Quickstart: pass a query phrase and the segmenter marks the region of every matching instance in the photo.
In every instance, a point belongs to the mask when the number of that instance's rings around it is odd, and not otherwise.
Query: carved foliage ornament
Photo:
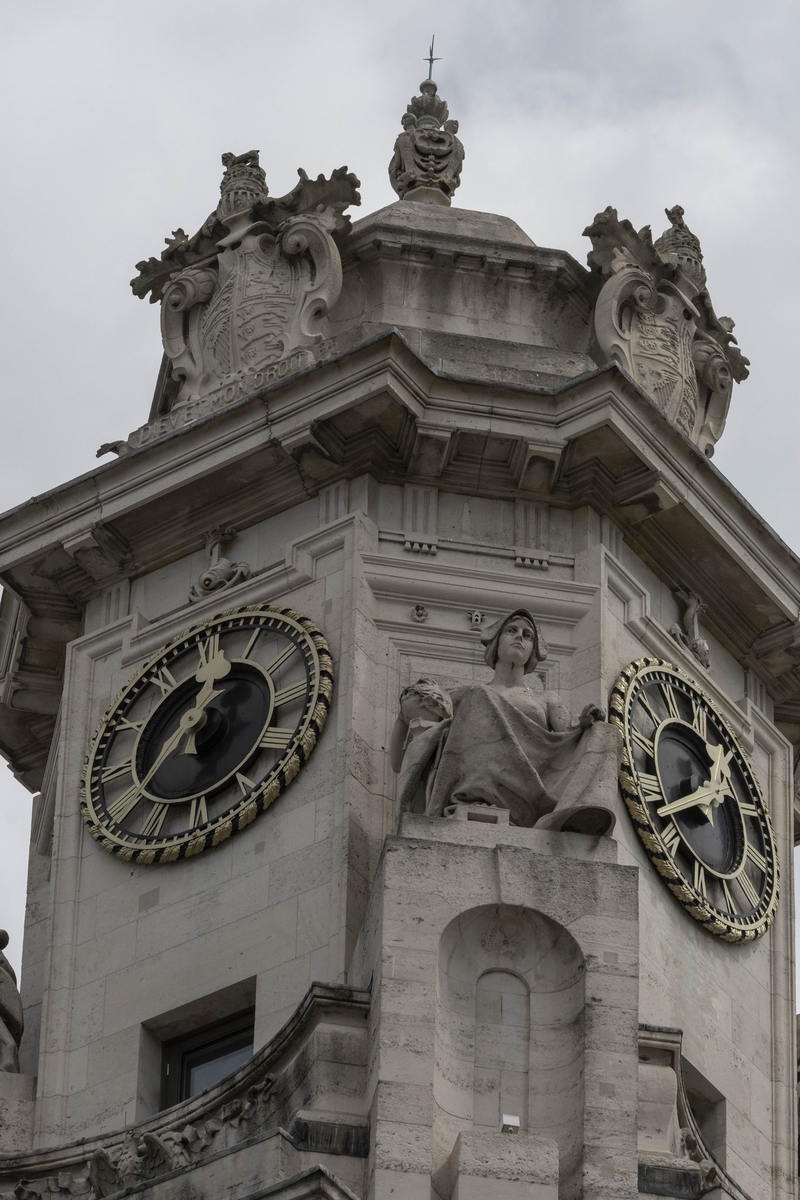
[[[327,642],[315,623],[292,609],[256,604],[226,612],[182,633],[155,655],[134,675],[104,716],[90,746],[82,784],[81,812],[93,835],[104,849],[124,860],[148,864],[191,857],[222,842],[255,820],[289,785],[312,753],[326,720],[332,696],[333,664]]]
[[[135,295],[162,302],[162,341],[178,391],[171,403],[181,403],[253,374],[302,349],[311,361],[310,348],[322,339],[321,320],[340,295],[342,281],[341,262],[336,242],[350,227],[344,209],[360,202],[358,179],[343,166],[328,179],[310,180],[303,170],[295,190],[276,201],[270,198],[257,150],[240,155],[224,154],[220,204],[191,239],[178,228],[160,257],[137,263],[139,274],[131,283]]]
[[[595,335],[604,359],[618,361],[668,418],[709,457],[724,429],[733,383],[747,378],[749,361],[738,351],[730,318],[716,316],[706,287],[706,276],[699,241],[685,224],[681,206],[666,210],[672,225],[654,244],[649,226],[637,232],[628,220],[620,221],[615,208],[606,208],[583,233],[592,239],[593,248],[588,257],[589,266],[606,280],[598,296],[594,316]]]

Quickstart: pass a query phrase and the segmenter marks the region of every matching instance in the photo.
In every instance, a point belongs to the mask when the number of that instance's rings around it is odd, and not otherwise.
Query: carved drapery
[[[605,361],[617,360],[671,421],[710,457],[724,427],[734,382],[747,378],[748,360],[741,355],[732,332],[734,325],[730,318],[717,318],[710,301],[699,241],[683,222],[683,210],[678,206],[666,211],[672,225],[654,244],[648,226],[637,233],[627,220],[620,221],[614,208],[605,209],[584,232],[594,243],[588,259],[590,267],[606,280],[595,303],[594,324],[597,345]]]

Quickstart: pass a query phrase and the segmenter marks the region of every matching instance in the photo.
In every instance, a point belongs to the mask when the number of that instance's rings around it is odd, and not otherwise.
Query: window
[[[162,1059],[162,1108],[166,1108],[195,1095],[225,1078],[247,1062],[253,1056],[254,1022],[254,1011],[250,1009],[199,1030],[164,1043]]]

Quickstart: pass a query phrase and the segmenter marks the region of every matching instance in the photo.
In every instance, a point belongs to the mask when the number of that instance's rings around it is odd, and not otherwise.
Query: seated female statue
[[[615,728],[605,723],[605,713],[593,704],[585,707],[576,722],[556,693],[525,686],[524,680],[546,656],[546,645],[531,613],[519,608],[482,634],[486,662],[495,671],[491,682],[457,688],[449,695],[431,680],[420,680],[403,692],[390,746],[392,766],[399,775],[400,809],[432,816],[453,816],[459,804],[482,804],[509,810],[511,824],[592,834],[609,834],[615,821],[621,737]]]

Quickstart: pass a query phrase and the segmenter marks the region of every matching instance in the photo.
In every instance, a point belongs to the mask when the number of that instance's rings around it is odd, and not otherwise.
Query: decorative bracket
[[[242,562],[235,563],[222,556],[222,551],[236,536],[236,531],[229,528],[215,528],[207,535],[205,549],[210,561],[210,567],[201,574],[197,582],[191,587],[188,598],[191,603],[196,603],[212,593],[229,588],[250,577],[251,571],[249,564]]]

